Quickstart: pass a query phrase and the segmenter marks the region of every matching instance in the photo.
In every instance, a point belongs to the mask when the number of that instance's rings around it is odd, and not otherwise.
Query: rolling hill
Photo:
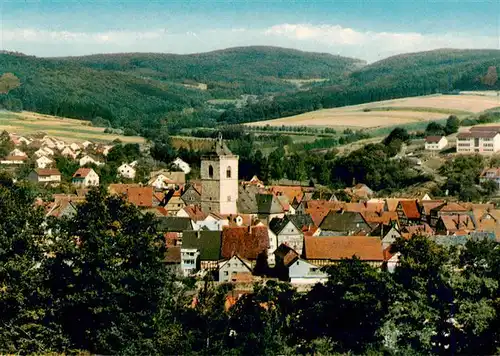
[[[276,47],[254,46],[256,47],[238,47],[204,53],[184,55],[148,53],[103,54],[79,57],[67,57],[60,60],[85,66],[94,69],[116,71],[130,73],[140,77],[163,81],[190,84],[201,83],[206,84],[213,97],[230,98],[242,94],[255,94],[260,95],[272,92],[281,92],[294,89],[296,87],[285,79],[306,79],[323,78],[335,81],[341,81],[346,74],[365,65],[365,61],[322,53],[314,53]]]
[[[395,56],[366,66],[350,73],[346,79],[340,84],[325,83],[308,91],[280,94],[269,100],[254,104],[241,109],[228,110],[220,118],[220,122],[233,123],[250,122],[295,115],[319,109],[338,107],[391,99],[450,92],[457,90],[500,90],[500,80],[498,80],[498,71],[500,67],[500,50],[457,50],[443,49]]]
[[[324,78],[340,80],[353,70],[363,65],[363,61],[326,54],[312,53],[270,47],[245,47],[192,55],[152,54],[122,54],[61,58],[39,58],[16,53],[0,52],[0,75],[11,72],[20,79],[21,85],[0,96],[0,107],[12,110],[25,110],[54,115],[89,120],[99,117],[101,122],[108,122],[115,127],[125,127],[142,134],[156,131],[167,121],[181,120],[184,125],[215,124],[215,119],[220,115],[219,111],[210,110],[207,100],[218,98],[237,98],[242,94],[266,95],[272,93],[298,91],[297,86],[284,79],[309,79]],[[199,90],[198,83],[206,84],[206,90]]]
[[[39,58],[16,53],[0,52],[0,78],[10,82],[0,85],[0,108],[11,110],[26,110],[47,114],[89,120],[99,124],[128,129],[130,134],[138,133],[150,137],[166,126],[173,132],[183,127],[214,126],[218,124],[235,124],[281,118],[321,109],[392,99],[462,90],[485,90],[500,89],[497,70],[500,65],[500,50],[440,50],[400,55],[367,65],[360,60],[321,53],[312,53],[273,47],[241,47],[205,53],[185,55],[146,53],[107,54],[78,57],[52,58]],[[253,96],[236,106],[231,100],[238,99],[244,94]],[[5,73],[13,73],[20,81],[20,86],[16,86],[15,79]]]

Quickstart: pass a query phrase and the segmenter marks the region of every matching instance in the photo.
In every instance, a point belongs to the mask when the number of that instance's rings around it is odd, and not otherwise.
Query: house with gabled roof
[[[117,175],[124,178],[129,179],[135,179],[136,173],[136,169],[132,166],[130,164],[124,163],[118,167],[117,171]]]
[[[125,198],[128,202],[138,207],[145,208],[151,208],[155,206],[153,196],[154,192],[152,187],[143,187],[137,184],[109,184],[108,189],[109,193],[121,196]]]
[[[220,263],[218,275],[219,275],[219,282],[234,282],[233,278],[238,274],[243,273],[252,273],[252,263],[249,261],[242,258],[236,254],[229,259]]]
[[[30,173],[28,177],[28,180],[34,183],[38,183],[54,185],[58,185],[61,181],[61,174],[58,169],[36,169]]]
[[[276,217],[283,217],[285,214],[283,207],[276,196],[272,194],[257,194],[255,198],[257,205],[257,215],[260,220],[269,222],[271,220]]]
[[[382,246],[384,250],[391,246],[398,238],[402,237],[399,227],[395,222],[391,224],[380,224],[371,232],[370,232],[369,236],[375,236],[380,238],[382,242]]]
[[[240,257],[255,263],[259,256],[265,256],[267,260],[267,253],[269,246],[268,228],[264,226],[238,227],[240,226],[224,226],[222,232],[221,257],[227,259],[236,254]]]
[[[372,229],[370,225],[366,221],[361,213],[357,212],[348,212],[343,210],[338,212],[334,211],[330,211],[326,217],[324,218],[319,227],[321,230],[320,236],[333,236],[337,235],[341,236],[352,235],[360,235],[369,233]]]
[[[430,226],[435,227],[440,217],[446,215],[450,215],[463,214],[467,213],[467,209],[461,205],[457,203],[451,202],[445,202],[433,208],[430,211]]]
[[[54,164],[54,161],[51,159],[45,156],[40,156],[42,157],[37,158],[35,162],[37,168],[41,168],[44,169],[49,167]]]
[[[73,174],[72,179],[72,184],[79,187],[85,187],[98,186],[99,184],[99,175],[91,168],[80,168]]]
[[[178,217],[187,217],[191,219],[194,223],[205,220],[207,216],[201,209],[198,205],[186,205],[186,206],[179,210],[176,215]]]
[[[70,147],[66,146],[61,152],[61,155],[68,158],[76,159],[76,158],[78,154],[73,151]]]
[[[420,205],[421,216],[421,220],[426,223],[429,224],[431,223],[431,210],[445,203],[445,201],[441,200],[422,200],[419,205]]]
[[[185,276],[191,275],[200,270],[214,271],[218,269],[221,259],[221,231],[203,231],[184,231],[182,239],[181,252],[181,268]]]
[[[201,194],[193,184],[189,184],[183,191],[181,197],[181,198],[187,206],[188,205],[195,204],[200,205],[201,203]]]
[[[277,236],[277,245],[285,244],[299,253],[302,253],[303,247],[303,240],[304,234],[302,229],[305,227],[315,226],[311,216],[307,214],[303,214],[299,215],[287,215],[282,218],[275,218],[270,221],[269,226],[270,230]]]
[[[425,150],[435,151],[439,151],[443,149],[448,145],[448,141],[446,137],[443,135],[439,136],[427,136],[425,139]]]
[[[440,216],[436,224],[436,233],[440,235],[452,235],[456,234],[467,233],[475,230],[475,226],[474,222],[471,217],[467,214],[456,214],[452,215],[444,215]]]
[[[28,157],[26,156],[8,156],[1,159],[0,160],[0,164],[5,165],[21,165],[25,163],[27,161]]]
[[[309,262],[319,267],[335,264],[341,260],[347,258],[351,258],[355,256],[361,260],[377,267],[382,265],[384,261],[384,255],[382,246],[382,242],[379,237],[363,236],[325,236],[321,237],[304,237],[304,258]]]
[[[89,164],[93,164],[97,166],[105,165],[104,164],[104,163],[99,161],[98,159],[88,154],[86,154],[81,158],[79,159],[79,163],[80,167],[82,167]]]
[[[10,156],[23,157],[21,156],[27,157],[27,154],[21,150],[17,148],[15,148],[15,149],[10,152],[9,152],[8,156]]]
[[[413,225],[421,223],[421,216],[420,211],[417,200],[401,200],[398,204],[396,209],[398,216],[398,220],[401,225]]]

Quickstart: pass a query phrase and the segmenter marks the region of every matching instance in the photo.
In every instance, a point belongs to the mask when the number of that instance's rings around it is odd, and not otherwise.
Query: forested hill
[[[5,84],[0,85],[0,107],[12,110],[23,109],[48,114],[91,120],[97,117],[109,122],[115,127],[127,127],[141,133],[148,128],[155,130],[167,120],[181,120],[179,113],[193,113],[195,123],[215,123],[221,111],[210,110],[207,100],[220,98],[227,99],[239,98],[243,94],[266,96],[274,93],[293,92],[299,90],[299,86],[288,79],[320,79],[340,82],[352,71],[363,65],[363,61],[326,54],[305,52],[273,47],[244,47],[191,55],[155,54],[121,54],[60,58],[39,58],[18,53],[0,52],[0,75],[9,74],[6,78],[12,84],[11,72],[19,79],[19,86],[8,84],[9,90],[2,89]],[[190,125],[187,118],[182,118],[183,125]]]
[[[275,47],[253,46],[255,47],[240,47],[204,53],[183,55],[154,53],[138,53],[102,54],[79,57],[69,57],[60,59],[95,69],[125,72],[152,79],[173,82],[189,84],[207,84],[209,90],[214,97],[226,98],[241,94],[261,94],[291,90],[295,87],[286,79],[328,79],[337,82],[354,70],[364,66],[365,62],[360,60],[323,53],[306,52],[290,49]]]
[[[239,122],[247,122],[265,119],[270,119],[298,114],[323,108],[328,108],[410,96],[417,96],[438,93],[452,92],[456,90],[500,90],[500,81],[498,77],[500,70],[500,50],[463,50],[441,49],[432,51],[400,55],[388,58],[363,67],[351,73],[341,84],[331,83],[304,92],[288,93],[276,96],[272,99],[248,106],[242,109],[229,110],[221,116],[220,121],[232,123]]]

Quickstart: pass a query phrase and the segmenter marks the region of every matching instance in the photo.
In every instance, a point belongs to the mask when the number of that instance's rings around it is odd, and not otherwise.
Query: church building
[[[206,213],[233,214],[237,214],[238,186],[238,163],[239,157],[231,152],[223,141],[222,136],[220,134],[210,153],[202,157],[200,174],[202,183],[201,202],[202,211]]]

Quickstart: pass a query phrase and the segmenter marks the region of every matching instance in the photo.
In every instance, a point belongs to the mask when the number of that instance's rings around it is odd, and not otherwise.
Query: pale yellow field
[[[57,117],[29,112],[14,113],[8,112],[0,112],[0,131],[6,130],[10,133],[14,133],[26,135],[43,132],[50,136],[58,138],[68,142],[82,142],[86,140],[97,142],[110,142],[118,138],[123,142],[128,143],[141,143],[145,141],[142,137],[132,136],[126,136],[104,133],[104,128],[92,127],[88,121]]]
[[[464,115],[478,113],[496,107],[500,107],[500,97],[467,94],[469,95],[438,95],[398,99],[330,109],[325,109],[273,120],[255,122],[248,125],[261,126],[267,125],[274,126],[308,126],[331,127],[363,127],[367,128],[387,126],[447,118],[451,114]]]

